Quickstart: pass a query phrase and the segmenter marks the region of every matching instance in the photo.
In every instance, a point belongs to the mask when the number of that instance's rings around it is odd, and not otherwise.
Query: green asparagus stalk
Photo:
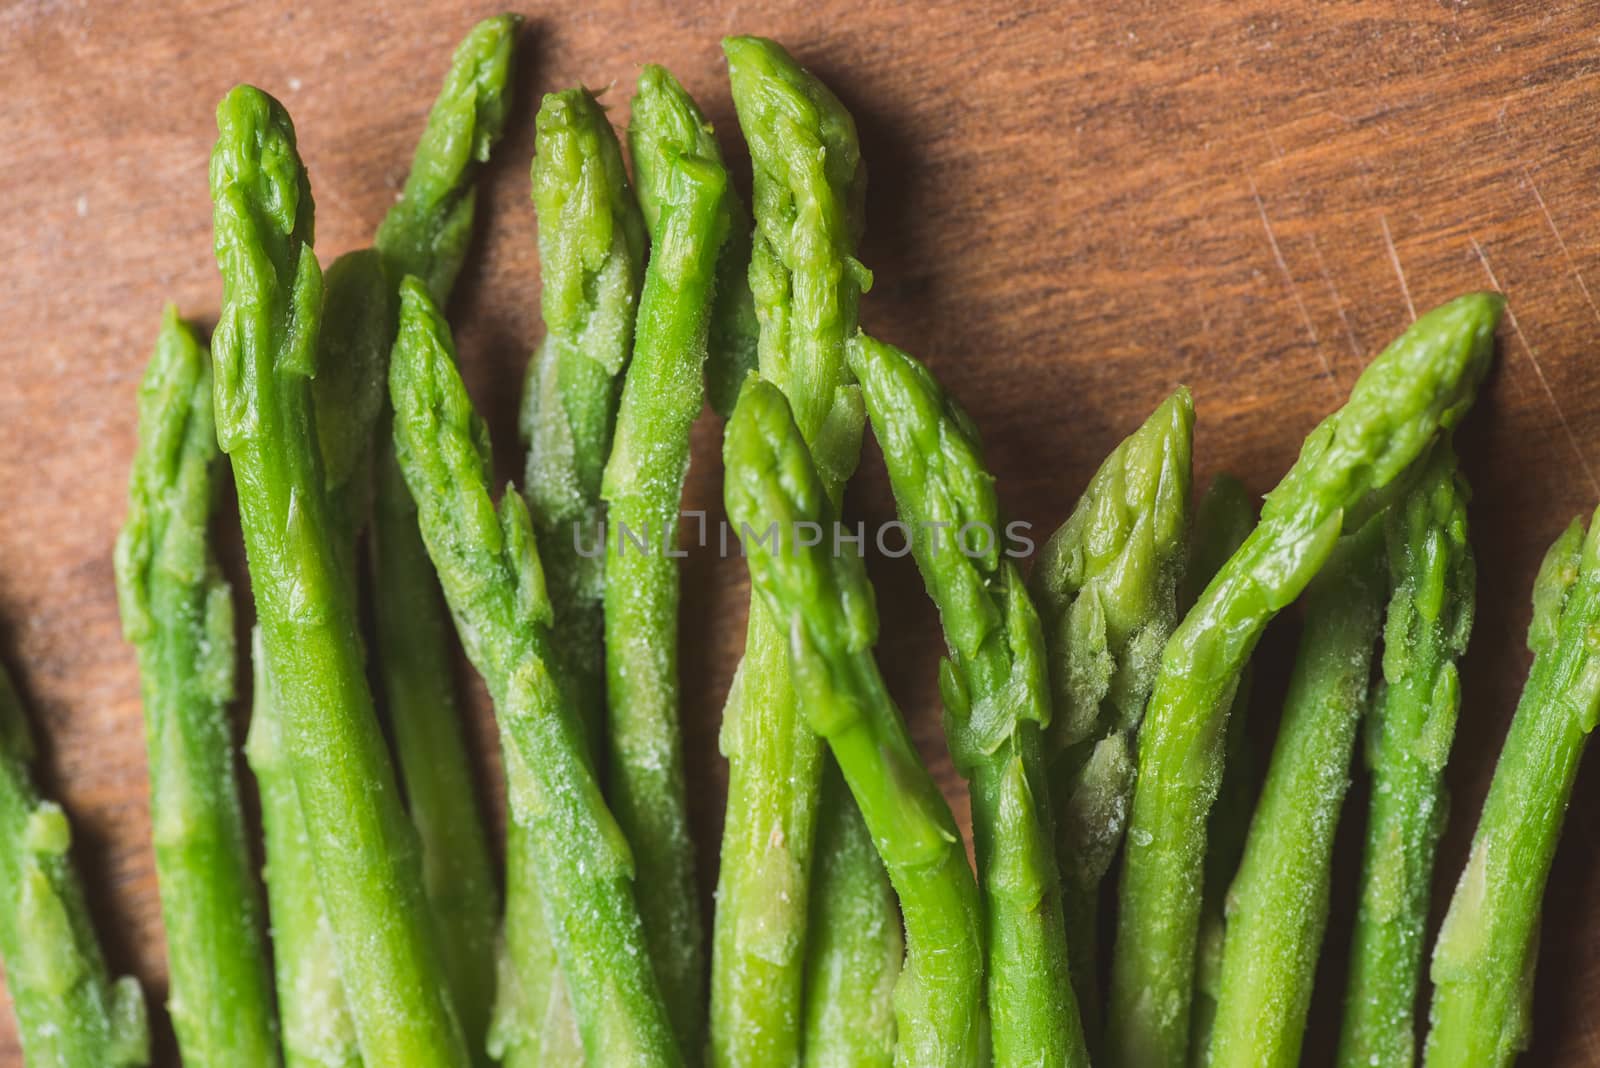
[[[624,368],[631,352],[645,260],[646,232],[635,195],[628,183],[620,146],[601,105],[580,87],[546,96],[536,119],[535,154],[531,172],[534,205],[538,219],[546,337],[527,378],[520,427],[528,447],[525,492],[553,609],[551,635],[558,679],[585,730],[585,753],[600,768],[606,715],[603,604],[605,580],[603,473],[611,445]],[[495,1045],[508,1067],[581,1063],[576,1023],[544,918],[533,844],[515,840],[529,833],[515,820],[508,828],[507,902]]]
[[[112,981],[90,921],[80,882],[70,863],[71,828],[60,805],[40,799],[29,769],[36,753],[32,735],[10,676],[0,667],[0,956],[25,1058],[30,1068],[135,1068],[149,1063],[149,1042],[144,995],[136,979],[127,976]]]
[[[271,669],[280,727],[364,1060],[372,1064],[459,1065],[468,1061],[462,1031],[438,977],[442,961],[424,899],[414,831],[406,820],[366,683],[348,560],[336,541],[338,523],[326,499],[323,461],[315,436],[309,380],[316,370],[323,281],[311,247],[313,204],[289,118],[279,103],[253,87],[239,86],[218,105],[219,138],[211,166],[216,252],[223,279],[223,305],[213,343],[218,441],[232,460],[263,648]]]
[[[1282,720],[1237,875],[1228,891],[1222,968],[1207,1063],[1215,1068],[1241,1065],[1290,1067],[1298,1064],[1315,971],[1327,919],[1333,841],[1350,776],[1350,766],[1359,722],[1367,705],[1372,656],[1378,636],[1385,585],[1382,566],[1382,519],[1374,519],[1339,547],[1307,594],[1307,620],[1285,702]]]
[[[1048,1064],[1088,1065],[1088,1055],[1071,979],[1042,732],[1051,719],[1050,694],[1041,624],[1014,564],[1005,554],[993,477],[984,466],[977,430],[963,409],[943,391],[924,366],[892,347],[857,333],[848,352],[886,462],[901,521],[912,530],[911,545],[930,597],[938,608],[950,654],[940,669],[946,733],[955,766],[972,785],[973,833],[985,904],[988,1000],[994,1061],[997,1065]]]
[[[1581,756],[1600,713],[1600,651],[1594,637],[1600,630],[1600,517],[1594,517],[1586,534],[1577,519],[1548,552],[1534,587],[1534,613],[1528,641],[1535,658],[1495,770],[1467,860],[1437,939],[1431,966],[1434,993],[1424,1063],[1431,1068],[1495,1068],[1512,1064],[1528,1041],[1541,901]]]
[[[631,354],[648,238],[636,197],[628,182],[620,146],[602,107],[587,90],[576,88],[546,96],[538,114],[532,182],[539,232],[542,283],[541,310],[547,333],[524,392],[522,427],[528,446],[525,492],[547,573],[558,625],[551,632],[564,677],[598,758],[604,725],[605,677],[603,621],[604,554],[594,551],[603,534],[602,476],[611,447],[623,373]]]
[[[633,860],[625,838],[607,807],[585,751],[583,728],[555,676],[549,632],[552,615],[526,506],[517,493],[506,493],[497,511],[489,494],[489,445],[486,428],[474,411],[457,371],[448,328],[423,282],[410,277],[402,284],[400,329],[390,368],[397,456],[418,507],[421,529],[468,655],[486,681],[494,700],[504,748],[520,758],[508,765],[512,816],[528,831],[549,924],[590,1064],[678,1064],[681,1060],[647,950],[632,885]]]
[[[895,1051],[894,988],[905,951],[904,934],[893,889],[885,878],[873,842],[836,764],[830,760],[825,767],[818,819],[818,848],[813,861],[815,890],[810,902],[803,1049],[807,1068],[886,1068],[893,1063]]]
[[[894,990],[898,1066],[976,1065],[982,1060],[982,905],[958,830],[943,797],[914,749],[901,716],[887,692],[872,653],[877,623],[871,588],[859,557],[849,552],[833,553],[824,536],[807,539],[805,529],[827,532],[837,514],[780,390],[761,379],[748,381],[725,436],[726,502],[730,520],[738,526],[755,588],[788,634],[793,678],[809,723],[828,743],[860,809],[900,900],[906,926],[906,962]]]
[[[1367,759],[1373,778],[1364,857],[1338,1060],[1348,1068],[1374,1064],[1413,1064],[1416,1058],[1415,1019],[1435,854],[1444,823],[1446,797],[1442,776],[1454,733],[1461,691],[1457,667],[1470,635],[1474,608],[1475,564],[1467,536],[1467,485],[1458,472],[1454,450],[1444,441],[1434,447],[1427,469],[1402,505],[1391,509],[1386,525],[1392,593],[1385,628],[1383,687],[1373,707],[1367,735]]]
[[[726,39],[733,99],[752,158],[755,226],[748,278],[760,324],[759,364],[762,375],[786,394],[829,495],[836,504],[859,456],[865,414],[845,362],[845,343],[855,329],[859,299],[871,276],[853,255],[862,228],[865,179],[853,120],[834,95],[773,42],[751,36]],[[752,600],[745,652],[724,710],[721,748],[729,763],[729,792],[717,892],[711,984],[711,1054],[716,1066],[793,1066],[800,1057],[811,871],[824,751],[796,705],[783,632],[760,598]],[[838,932],[825,943],[850,969],[863,967],[864,957],[886,948],[875,924]],[[875,1018],[882,1006],[840,1006]],[[829,842],[841,858],[865,855]]]
[[[208,532],[219,470],[208,354],[192,327],[169,305],[139,394],[140,432],[130,480],[129,511],[114,554],[124,634],[138,651],[151,781],[151,823],[170,974],[169,1009],[185,1063],[202,1068],[244,1068],[280,1065],[278,1027],[267,961],[260,890],[246,841],[227,706],[234,694],[234,620],[229,586],[218,570]]]
[[[283,714],[257,628],[251,641],[254,663],[251,725],[245,751],[259,787],[266,860],[266,878],[284,1056],[289,1068],[360,1065],[360,1053],[348,1001],[339,977],[336,949],[319,893],[306,890],[316,886],[315,865],[279,723]],[[382,385],[396,302],[378,254],[370,249],[339,256],[326,271],[322,330],[319,336],[319,372],[312,384],[312,401],[323,464],[331,543],[352,599],[358,595],[354,560],[357,534],[371,504],[369,472],[374,430],[384,405]]]
[[[415,509],[393,458],[387,403],[377,434],[372,539],[372,598],[384,706],[412,820],[421,840],[424,887],[439,930],[449,988],[475,1063],[486,1064],[486,1041],[496,982],[496,944],[500,914],[498,886],[455,691],[450,629],[439,591],[417,529]],[[464,261],[472,232],[478,170],[502,135],[511,105],[514,49],[521,18],[508,13],[479,21],[459,45],[416,150],[401,196],[386,215],[374,239],[392,290],[406,273],[422,277],[441,302],[446,301]],[[386,402],[386,363],[394,336],[393,300],[381,333],[380,362],[363,384]]]
[[[1258,759],[1246,724],[1253,674],[1248,666],[1243,671],[1230,709],[1225,746],[1226,762],[1216,801],[1208,819],[1208,847],[1205,859],[1201,913],[1196,960],[1195,993],[1189,1063],[1195,1068],[1205,1065],[1220,987],[1225,926],[1225,898],[1244,850],[1259,783]],[[1255,524],[1255,507],[1243,485],[1231,476],[1220,475],[1212,481],[1196,512],[1188,562],[1179,596],[1179,610],[1186,613],[1229,557],[1239,548]]]
[[[265,877],[271,927],[276,988],[281,1019],[282,1053],[286,1068],[358,1068],[362,1062],[354,1020],[340,978],[335,944],[322,899],[306,826],[282,734],[282,717],[259,627],[252,632],[253,706],[244,752],[258,787],[266,864]]]
[[[1188,533],[1194,410],[1188,391],[1180,388],[1106,458],[1067,520],[1043,547],[1031,583],[1044,631],[1054,710],[1047,741],[1068,947],[1074,989],[1092,1039],[1097,1037],[1100,1006],[1098,920],[1102,883],[1121,842],[1133,790],[1135,738],[1154,679],[1160,651],[1176,622],[1176,598]]]
[[[1342,532],[1358,528],[1387,499],[1383,491],[1425,450],[1441,428],[1450,428],[1463,416],[1492,357],[1492,338],[1504,301],[1495,293],[1466,295],[1423,316],[1362,373],[1345,407],[1325,420],[1309,437],[1298,462],[1266,499],[1260,524],[1214,579],[1167,643],[1140,735],[1137,783],[1127,838],[1109,1014],[1111,1060],[1128,1068],[1182,1065],[1186,1055],[1208,815],[1220,778],[1227,715],[1242,668],[1266,624],[1301,592],[1327,559]]]
[[[708,324],[719,254],[728,225],[727,176],[699,108],[663,68],[648,65],[640,75],[629,132],[641,203],[650,222],[651,251],[636,323],[634,351],[626,377],[601,488],[613,534],[606,539],[605,629],[610,797],[633,852],[639,884],[651,888],[639,901],[647,942],[682,1050],[702,1049],[705,1012],[705,958],[684,774],[677,665],[679,578],[674,549],[693,422],[705,403],[704,373]]]

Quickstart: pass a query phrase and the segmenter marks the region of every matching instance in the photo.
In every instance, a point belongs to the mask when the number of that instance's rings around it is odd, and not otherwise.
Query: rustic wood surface
[[[536,94],[578,82],[603,88],[619,124],[640,63],[666,63],[705,104],[743,172],[717,39],[733,31],[774,35],[823,76],[857,114],[872,178],[865,259],[878,275],[862,314],[869,327],[925,358],[983,425],[1006,507],[1043,531],[1063,519],[1100,457],[1178,382],[1189,383],[1199,404],[1197,482],[1228,469],[1263,493],[1292,460],[1302,435],[1343,397],[1365,361],[1420,310],[1466,289],[1496,285],[1511,297],[1498,368],[1461,435],[1481,567],[1479,610],[1451,779],[1457,803],[1440,864],[1439,906],[1453,881],[1528,660],[1522,646],[1531,577],[1544,547],[1570,518],[1600,499],[1600,389],[1591,370],[1600,327],[1600,162],[1600,32],[1595,3],[1353,1],[1341,4],[1082,2],[900,6],[881,1],[748,2],[689,15],[666,3],[597,2],[524,10],[529,19],[513,130],[487,174],[480,244],[453,306],[468,383],[494,429],[503,476],[518,474],[513,415],[527,353],[539,337],[535,227],[526,180]],[[134,393],[165,300],[207,320],[219,302],[206,184],[214,104],[232,83],[250,80],[282,98],[294,114],[314,184],[323,259],[366,243],[395,192],[454,40],[494,5],[343,2],[264,4],[10,0],[0,11],[0,188],[8,205],[0,399],[0,658],[15,669],[49,745],[40,775],[74,817],[77,852],[115,968],[135,972],[160,1002],[166,973],[148,832],[147,786],[134,658],[120,639],[110,564],[135,428]],[[1600,855],[1588,818],[1600,801],[1600,772],[1583,773],[1547,896],[1532,1065],[1600,1064]],[[684,650],[689,758],[707,889],[712,885],[725,767],[715,748],[720,707],[742,640],[746,590],[741,565],[700,552],[685,563]],[[922,746],[961,812],[966,809],[940,740],[934,681],[938,632],[908,561],[878,563],[884,660]],[[1341,847],[1324,1003],[1338,983],[1360,817],[1353,803]],[[718,513],[717,428],[709,417],[698,430],[689,503]],[[868,523],[891,516],[881,463],[870,449],[850,505]],[[498,772],[480,688],[476,731],[490,806],[499,812]],[[1293,635],[1280,627],[1262,649],[1280,680]],[[9,1014],[1,1014],[0,1064],[20,1064]],[[1332,1040],[1322,1009],[1307,1048],[1320,1058]],[[1260,687],[1266,720],[1282,685]],[[165,1061],[175,1060],[165,1020],[157,1028]]]

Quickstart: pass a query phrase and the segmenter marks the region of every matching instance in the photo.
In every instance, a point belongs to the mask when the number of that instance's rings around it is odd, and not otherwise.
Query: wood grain
[[[1088,2],[897,5],[878,0],[751,1],[722,8],[597,0],[532,9],[514,130],[487,176],[481,244],[452,308],[470,388],[493,425],[502,475],[515,476],[514,409],[526,355],[539,336],[534,225],[526,182],[535,94],[581,81],[603,88],[619,124],[640,63],[664,62],[698,95],[739,157],[717,38],[732,31],[775,35],[830,82],[857,114],[872,178],[865,259],[878,275],[862,315],[871,329],[924,357],[984,426],[1006,507],[1042,532],[1061,521],[1102,455],[1179,381],[1197,395],[1199,481],[1227,469],[1263,493],[1290,462],[1305,431],[1341,399],[1365,361],[1420,310],[1465,289],[1496,285],[1512,300],[1498,370],[1461,436],[1481,565],[1480,605],[1451,780],[1457,804],[1441,860],[1440,905],[1459,864],[1528,660],[1522,648],[1531,576],[1543,549],[1569,518],[1600,499],[1600,386],[1591,368],[1600,331],[1600,40],[1594,3],[1350,1],[1338,4]],[[323,259],[365,243],[394,194],[453,42],[487,4],[13,1],[0,7],[0,187],[7,203],[4,386],[0,388],[0,656],[16,668],[49,745],[42,775],[75,819],[77,850],[114,963],[164,995],[165,966],[148,834],[142,731],[133,656],[119,638],[110,559],[134,436],[134,391],[165,300],[204,320],[218,305],[205,177],[216,101],[233,82],[251,81],[282,97],[295,116],[316,192]],[[1532,1065],[1600,1065],[1600,849],[1584,818],[1600,803],[1600,773],[1583,773],[1547,899]],[[721,702],[742,640],[746,588],[739,563],[698,552],[685,563],[685,675],[691,776],[709,889],[726,774],[715,744]],[[877,561],[885,664],[927,756],[964,812],[940,737],[934,680],[938,635],[909,562]],[[689,504],[718,514],[717,426],[698,428]],[[892,511],[880,462],[870,451],[849,506],[869,524]],[[500,796],[487,709],[475,687],[486,794]],[[1319,1002],[1339,987],[1344,932],[1335,922]],[[1360,818],[1346,819],[1338,885],[1348,889]],[[0,1021],[0,1064],[20,1063],[8,1013]],[[1333,1039],[1323,1007],[1307,1049],[1322,1057]],[[1293,645],[1287,632],[1263,646],[1273,675]]]

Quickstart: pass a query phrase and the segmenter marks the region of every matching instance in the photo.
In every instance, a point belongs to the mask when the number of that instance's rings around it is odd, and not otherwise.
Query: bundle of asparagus
[[[318,266],[310,185],[283,105],[247,85],[222,100],[211,178],[223,303],[211,348],[169,308],[140,395],[140,439],[116,561],[121,613],[143,677],[155,853],[173,984],[168,1003],[184,1062],[195,1065],[1089,1065],[1294,1065],[1299,1059],[1327,917],[1334,841],[1363,722],[1372,788],[1339,1060],[1345,1066],[1413,1063],[1428,903],[1474,596],[1466,485],[1450,440],[1488,369],[1502,298],[1472,293],[1426,313],[1375,359],[1255,515],[1241,484],[1219,477],[1191,520],[1194,401],[1181,387],[1108,457],[1024,581],[973,420],[918,361],[858,329],[865,172],[853,120],[834,94],[771,40],[726,40],[732,96],[754,169],[752,208],[739,199],[703,111],[665,69],[642,69],[623,148],[599,100],[582,87],[547,95],[537,113],[533,174],[545,328],[521,405],[527,479],[494,499],[489,435],[464,386],[444,309],[473,234],[476,173],[508,124],[518,18],[488,18],[459,45],[398,200],[366,249]],[[1581,751],[1600,714],[1600,532],[1576,521],[1551,550],[1534,591],[1533,666],[1435,953],[1427,1065],[1508,1065],[1525,1042],[1540,900]],[[144,1003],[136,982],[110,980],[69,863],[67,820],[30,782],[31,739],[10,681],[0,678],[0,950],[30,1064],[146,1064]],[[680,726],[677,529],[694,423],[708,402],[724,417],[725,495],[754,589],[745,652],[723,714],[730,783],[713,927],[704,931]],[[859,536],[840,543],[842,498],[870,424],[949,652],[938,673],[947,745],[970,789],[975,865],[874,660],[878,620]],[[252,719],[245,750],[259,793],[267,867],[262,911],[229,724],[236,628],[209,531],[222,452],[230,458],[256,609]],[[493,699],[510,798],[503,888],[497,878],[454,688],[450,624]],[[1271,755],[1258,777],[1245,718],[1251,655],[1267,626],[1305,593],[1304,630]],[[1113,889],[1115,938],[1106,978],[1099,941]]]

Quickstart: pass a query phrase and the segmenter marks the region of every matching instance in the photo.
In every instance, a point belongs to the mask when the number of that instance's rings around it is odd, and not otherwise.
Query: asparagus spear
[[[758,37],[726,39],[733,99],[752,156],[755,227],[748,280],[760,320],[759,363],[762,375],[786,394],[831,500],[837,502],[858,458],[865,415],[845,362],[845,342],[855,328],[859,296],[871,277],[853,255],[861,231],[865,180],[853,120],[832,93],[774,43]],[[796,706],[782,631],[759,598],[751,606],[746,650],[725,708],[720,748],[729,761],[729,790],[717,892],[711,984],[711,1054],[715,1065],[795,1065],[799,1057],[812,859],[823,752]],[[878,925],[863,925],[825,943],[854,969],[872,952],[886,950]],[[874,1017],[881,1007],[859,1005],[840,1008]],[[864,857],[859,849],[839,856]]]
[[[257,627],[251,640],[254,664],[251,726],[246,741],[246,755],[258,783],[265,845],[267,889],[284,1056],[289,1068],[359,1065],[360,1053],[348,1001],[339,979],[336,948],[319,893],[306,891],[317,884],[308,836],[283,739],[282,710]],[[319,336],[319,372],[312,384],[312,403],[323,464],[332,551],[338,554],[348,598],[357,598],[354,559],[357,533],[370,505],[369,473],[373,431],[383,406],[383,395],[372,385],[381,384],[395,312],[394,293],[375,250],[347,253],[334,261],[326,272],[322,330]]]
[[[824,769],[817,830],[819,847],[813,860],[815,889],[810,902],[803,1047],[807,1068],[885,1068],[893,1063],[895,1052],[894,988],[905,951],[904,934],[893,889],[885,878],[873,842],[835,762],[829,761]]]
[[[1208,846],[1204,866],[1201,916],[1198,936],[1190,1063],[1197,1068],[1205,1064],[1219,994],[1225,929],[1224,900],[1243,853],[1259,782],[1257,758],[1246,723],[1253,674],[1248,666],[1243,670],[1229,713],[1225,751],[1226,762],[1216,801],[1208,819]],[[1196,512],[1188,562],[1179,596],[1179,610],[1186,612],[1225,562],[1239,548],[1255,523],[1255,507],[1243,485],[1229,475],[1220,475],[1211,483]]]
[[[1357,528],[1384,499],[1383,491],[1426,448],[1440,429],[1453,426],[1464,414],[1492,356],[1492,336],[1504,301],[1496,294],[1478,293],[1459,298],[1423,316],[1364,371],[1345,407],[1324,421],[1309,437],[1298,462],[1266,500],[1260,523],[1212,582],[1166,644],[1139,740],[1138,771],[1124,864],[1111,996],[1109,1049],[1114,1062],[1132,1068],[1183,1064],[1187,1044],[1207,817],[1217,789],[1228,711],[1241,670],[1266,624],[1305,587],[1326,560],[1342,531]]]
[[[130,481],[128,514],[115,551],[117,586],[125,636],[138,649],[151,780],[151,822],[170,973],[169,1008],[184,1061],[194,1066],[274,1066],[280,1063],[278,1029],[267,963],[260,893],[246,841],[227,705],[234,695],[234,623],[230,590],[217,567],[208,534],[219,466],[213,421],[209,356],[193,329],[169,305],[139,395],[140,433]]]
[[[911,545],[929,594],[938,608],[950,654],[940,669],[946,733],[956,767],[972,784],[973,832],[986,909],[987,987],[995,1064],[1088,1064],[1088,1056],[1070,976],[1052,815],[1041,732],[1050,720],[1050,697],[1041,624],[1013,563],[1002,553],[999,512],[993,478],[984,467],[977,430],[963,409],[943,392],[926,368],[901,351],[858,333],[848,351],[887,465],[901,520],[912,530]]]
[[[647,951],[632,886],[633,862],[627,843],[604,801],[584,750],[583,730],[552,669],[551,612],[526,507],[519,495],[507,492],[497,511],[490,498],[487,430],[472,408],[456,368],[448,328],[422,281],[410,277],[402,284],[400,329],[390,368],[397,456],[418,507],[421,530],[470,659],[486,679],[496,710],[504,748],[521,758],[508,766],[513,817],[528,829],[549,923],[590,1064],[677,1064],[681,1060]]]
[[[72,830],[60,805],[40,799],[29,769],[35,754],[33,738],[10,676],[0,667],[0,955],[24,1053],[29,1068],[128,1068],[149,1064],[149,1040],[143,991],[132,977],[111,979],[91,925],[82,888],[68,857]]]
[[[1031,582],[1042,623],[1055,712],[1047,739],[1067,935],[1073,985],[1088,1029],[1095,1031],[1100,1015],[1098,920],[1101,885],[1122,839],[1133,789],[1135,737],[1152,684],[1160,650],[1176,622],[1176,593],[1183,567],[1188,524],[1194,411],[1188,390],[1179,389],[1107,457],[1069,517],[1044,546]]]
[[[619,143],[599,103],[579,87],[546,96],[538,114],[531,178],[539,231],[543,289],[541,307],[547,334],[526,382],[520,425],[528,448],[525,491],[554,612],[551,637],[558,679],[584,727],[586,757],[599,767],[606,714],[603,609],[605,554],[597,550],[604,538],[603,471],[611,446],[623,370],[630,355],[645,258],[646,228],[627,178]],[[578,1063],[577,1025],[545,923],[534,850],[520,822],[508,826],[505,946],[497,1003],[494,1047],[509,1067]],[[520,762],[508,749],[508,765]]]
[[[1436,845],[1444,824],[1446,800],[1442,775],[1453,737],[1460,693],[1457,663],[1467,646],[1474,610],[1475,565],[1467,537],[1467,486],[1458,472],[1454,451],[1443,441],[1435,446],[1426,470],[1402,505],[1391,509],[1386,525],[1392,591],[1385,628],[1384,686],[1374,704],[1367,736],[1367,758],[1373,778],[1363,867],[1339,1051],[1340,1065],[1411,1064],[1415,1059],[1415,1012]]]
[[[1600,652],[1593,637],[1600,632],[1600,516],[1596,514],[1586,536],[1579,518],[1549,550],[1534,587],[1534,613],[1528,641],[1535,658],[1496,767],[1465,865],[1435,946],[1431,969],[1434,992],[1424,1063],[1431,1068],[1489,1068],[1512,1064],[1528,1040],[1541,901],[1582,752],[1600,714]]]
[[[347,554],[340,549],[325,492],[323,462],[314,434],[309,378],[315,372],[323,283],[311,246],[313,205],[289,118],[279,103],[257,89],[240,85],[218,105],[219,140],[211,162],[216,252],[223,279],[223,305],[213,342],[218,440],[232,460],[263,648],[271,669],[285,747],[363,1055],[372,1064],[457,1065],[467,1062],[465,1043],[446,991],[436,980],[442,960],[425,909],[414,832],[405,819],[364,675]]]
[[[623,372],[631,352],[648,240],[637,200],[628,183],[620,146],[602,107],[586,89],[576,88],[546,96],[538,114],[532,181],[539,236],[542,283],[541,310],[547,333],[524,393],[522,428],[528,444],[525,492],[547,571],[557,624],[552,633],[564,680],[587,728],[592,751],[598,758],[604,725],[605,675],[603,644],[604,555],[593,550],[603,534],[602,476],[611,446]]]
[[[739,527],[754,586],[775,618],[786,621],[793,678],[809,723],[828,743],[860,809],[901,902],[906,928],[906,963],[894,989],[897,1030],[896,1064],[908,1066],[975,1065],[981,1062],[983,942],[979,893],[951,812],[912,745],[901,716],[888,695],[871,651],[877,633],[872,591],[858,556],[800,536],[805,526],[826,531],[836,513],[780,390],[759,378],[749,380],[724,437],[728,517]]]
[[[607,537],[605,626],[610,788],[617,819],[632,846],[639,883],[652,889],[639,900],[646,938],[682,1050],[700,1050],[705,1013],[704,950],[684,775],[677,667],[678,572],[674,552],[683,484],[690,461],[690,428],[704,404],[704,368],[712,291],[729,213],[727,175],[698,107],[664,69],[648,65],[640,75],[629,131],[641,204],[649,206],[651,252],[635,329],[635,343],[616,420],[613,445],[601,486],[614,536]]]
[[[476,198],[475,174],[503,133],[510,108],[515,40],[522,18],[507,13],[478,22],[457,47],[417,148],[401,196],[384,218],[374,238],[391,288],[380,330],[381,352],[363,386],[376,394],[384,411],[377,433],[371,567],[379,671],[394,748],[411,815],[421,840],[424,887],[439,930],[449,988],[475,1063],[485,1063],[487,1034],[494,995],[499,893],[455,691],[449,624],[417,526],[415,510],[393,457],[385,369],[394,334],[394,288],[406,273],[421,276],[441,302],[447,300],[470,243]]]
[[[1307,620],[1290,682],[1278,734],[1239,868],[1228,893],[1222,968],[1207,1063],[1215,1068],[1237,1065],[1297,1066],[1327,913],[1333,841],[1345,793],[1358,724],[1366,706],[1373,651],[1378,635],[1383,592],[1381,519],[1374,519],[1340,545],[1307,595]]]

